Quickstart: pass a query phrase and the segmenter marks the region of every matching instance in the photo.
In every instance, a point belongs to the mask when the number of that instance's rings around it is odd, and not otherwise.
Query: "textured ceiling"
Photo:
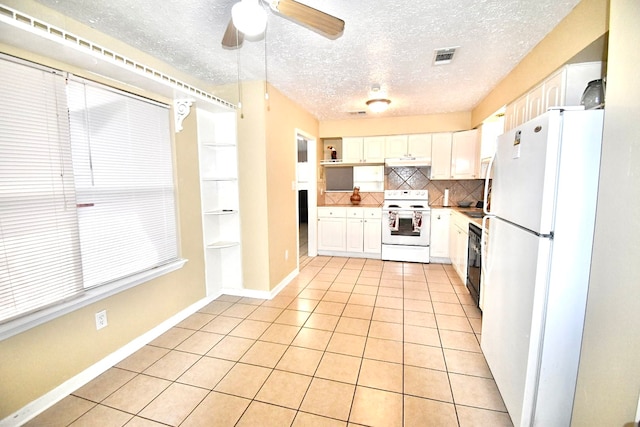
[[[337,40],[330,40],[269,11],[266,44],[267,81],[320,120],[352,118],[349,112],[366,110],[365,103],[372,85],[379,83],[393,102],[383,117],[469,111],[509,73],[530,50],[573,9],[579,0],[438,0],[419,1],[398,0],[301,0],[301,2],[345,20],[345,33]],[[213,85],[236,83],[239,73],[242,80],[265,80],[265,41],[246,41],[240,51],[223,50],[220,43],[227,25],[234,0],[37,0],[42,4],[123,41]],[[432,66],[434,49],[459,46],[454,60],[448,65]]]

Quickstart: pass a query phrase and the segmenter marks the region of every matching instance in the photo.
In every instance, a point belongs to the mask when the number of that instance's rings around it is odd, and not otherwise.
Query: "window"
[[[78,296],[87,290],[178,260],[178,250],[169,119],[169,111],[166,106],[74,77],[67,79],[61,73],[0,58],[0,76],[4,82],[0,89],[0,179],[0,323]]]

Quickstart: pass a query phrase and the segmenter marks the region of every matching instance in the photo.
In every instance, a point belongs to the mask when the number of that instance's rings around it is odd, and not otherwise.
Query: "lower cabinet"
[[[448,263],[450,259],[449,246],[450,220],[450,209],[446,208],[431,208],[431,222],[430,245],[430,256],[431,262],[437,262]]]
[[[371,208],[318,207],[318,251],[319,255],[363,257],[379,259],[381,255],[381,208]]]
[[[467,269],[468,233],[469,221],[465,215],[452,210],[450,220],[451,224],[450,229],[449,244],[450,256],[452,264],[456,272],[462,281],[462,282],[466,284]]]

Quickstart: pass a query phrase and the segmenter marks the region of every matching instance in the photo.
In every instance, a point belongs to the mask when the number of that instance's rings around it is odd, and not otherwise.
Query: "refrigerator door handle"
[[[485,215],[493,215],[488,209],[488,197],[489,183],[492,172],[495,157],[495,153],[490,159],[485,178],[484,188],[483,205],[483,211]]]
[[[494,217],[491,215],[487,215],[482,218],[482,235],[480,240],[481,244],[480,252],[481,254],[481,275],[486,278],[489,271],[490,271],[489,258],[487,255],[487,246],[486,237],[487,233],[485,233],[486,227],[486,223],[487,219]]]

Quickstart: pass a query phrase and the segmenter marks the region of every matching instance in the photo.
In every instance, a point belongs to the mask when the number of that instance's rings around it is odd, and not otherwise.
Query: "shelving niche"
[[[235,111],[214,112],[201,108],[197,108],[197,120],[202,213],[203,217],[203,233],[205,253],[205,268],[207,295],[213,295],[220,293],[237,293],[242,287],[239,204],[237,141]]]

